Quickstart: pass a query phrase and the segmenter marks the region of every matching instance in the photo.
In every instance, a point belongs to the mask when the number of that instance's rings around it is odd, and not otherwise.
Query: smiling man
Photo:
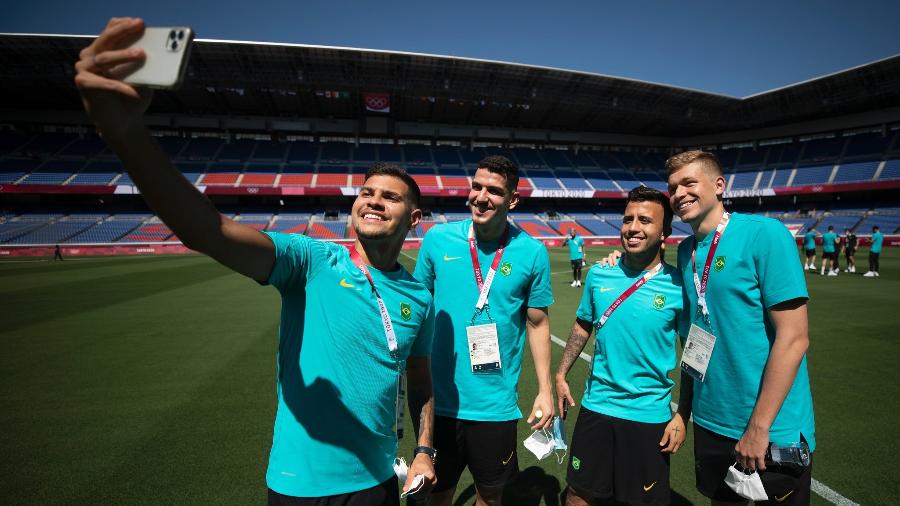
[[[409,405],[419,442],[403,490],[409,489],[416,475],[423,475],[426,494],[434,482],[432,439],[433,403],[429,357],[434,323],[432,295],[396,262],[406,234],[420,221],[419,190],[414,180],[399,167],[388,165],[372,167],[352,208],[352,224],[359,236],[351,249],[293,234],[263,233],[226,217],[173,166],[142,122],[152,94],[109,77],[114,67],[142,62],[144,53],[126,47],[140,36],[144,27],[139,19],[115,18],[92,44],[81,52],[75,79],[87,112],[134,181],[147,203],[187,246],[256,281],[276,287],[282,296],[277,362],[277,411],[266,479],[269,505],[400,504],[394,468],[401,408],[403,371],[409,380]]]
[[[628,193],[620,235],[624,255],[617,266],[594,265],[588,272],[581,301],[556,377],[557,400],[561,411],[564,403],[575,406],[566,377],[593,331],[597,329],[594,354],[572,440],[567,477],[568,487],[566,504],[572,506],[593,504],[600,499],[614,498],[617,503],[668,505],[670,498],[669,455],[676,452],[684,442],[686,416],[679,412],[673,414],[670,407],[673,382],[668,375],[676,366],[676,339],[683,308],[681,273],[661,260],[661,244],[671,232],[672,213],[667,197],[657,190],[640,186]]]
[[[522,417],[518,404],[517,388],[526,336],[533,356],[539,389],[527,421],[536,429],[549,426],[553,412],[552,389],[550,378],[550,336],[548,306],[552,304],[548,252],[540,242],[508,224],[507,215],[518,203],[518,167],[505,157],[493,156],[481,160],[472,180],[468,203],[472,216],[469,220],[434,226],[426,236],[417,260],[415,276],[434,292],[436,324],[433,352],[435,395],[435,446],[440,456],[437,463],[438,484],[432,496],[432,504],[450,505],[461,472],[468,466],[475,482],[478,504],[500,504],[503,487],[517,474],[517,420]]]
[[[697,488],[715,504],[746,502],[722,481],[735,461],[746,470],[759,471],[767,495],[785,504],[808,504],[810,499],[811,464],[799,470],[766,464],[766,452],[770,442],[782,446],[807,444],[811,453],[815,448],[814,419],[806,359],[808,345],[807,288],[792,234],[778,221],[764,217],[725,212],[722,199],[726,184],[720,163],[713,153],[691,150],[673,156],[666,162],[670,202],[675,214],[691,226],[694,234],[679,245],[678,265],[682,273],[691,325],[680,333],[688,335],[688,347],[694,342],[709,350],[688,366],[695,378],[682,386],[682,392],[692,390]]]

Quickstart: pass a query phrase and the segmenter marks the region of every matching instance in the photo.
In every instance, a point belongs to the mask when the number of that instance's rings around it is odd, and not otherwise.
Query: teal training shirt
[[[707,289],[707,300],[710,313],[710,325],[706,325],[698,315],[697,297],[691,262],[691,254],[695,239],[690,236],[679,245],[678,264],[683,275],[686,298],[686,310],[690,310],[691,321],[717,337],[704,382],[694,381],[693,418],[698,425],[735,440],[741,437],[749,420],[762,384],[765,368],[775,337],[775,330],[768,314],[768,309],[785,301],[808,298],[804,274],[797,256],[793,236],[781,222],[765,217],[732,213],[730,222],[722,236],[711,267]],[[811,449],[815,449],[814,416],[807,367],[807,359],[804,355],[793,384],[770,430],[770,440],[779,444],[798,442],[802,433]],[[709,233],[699,243],[696,257],[697,271],[702,272],[714,233]],[[687,328],[680,333],[687,336]]]
[[[883,238],[883,234],[879,231],[873,233],[871,238],[872,242],[870,248],[870,252],[880,254],[882,250]]]
[[[816,233],[812,231],[808,231],[804,236],[804,249],[809,250],[816,250],[816,245],[815,241],[816,237]]]
[[[683,308],[683,292],[681,275],[675,267],[666,264],[659,272],[624,301],[596,333],[594,355],[590,374],[587,379],[582,405],[593,411],[617,418],[646,423],[667,422],[671,417],[671,391],[674,383],[667,374],[676,367],[676,339]],[[576,314],[579,319],[590,322],[596,327],[601,317],[611,304],[645,273],[628,269],[621,260],[615,267],[593,266],[587,274],[582,298]]]
[[[526,308],[531,307],[545,307],[553,304],[548,253],[543,244],[511,225],[509,239],[489,294],[488,310],[497,327],[502,369],[498,372],[472,373],[466,329],[472,319],[479,293],[474,274],[468,239],[471,220],[435,225],[425,236],[416,264],[415,277],[434,292],[436,322],[432,358],[436,415],[479,421],[504,421],[522,417],[518,405],[517,388],[526,336]],[[478,244],[478,256],[483,275],[486,277],[499,245],[499,241]],[[487,323],[487,316],[482,312],[475,324]]]
[[[826,253],[834,253],[836,244],[838,237],[834,232],[826,232],[823,236],[823,251]]]
[[[398,363],[390,355],[377,302],[367,278],[351,261],[348,249],[341,245],[313,240],[305,236],[279,233],[267,233],[275,245],[275,263],[268,282],[279,290],[282,300],[277,363],[277,411],[266,479],[269,488],[281,494],[300,497],[320,497],[364,490],[383,482],[393,475],[392,463],[396,455],[396,437],[394,431]],[[426,356],[430,355],[434,318],[432,297],[428,290],[401,267],[392,273],[369,269],[378,291],[385,303],[395,329],[401,371],[408,356]]]
[[[565,242],[568,245],[570,258],[571,261],[583,259],[584,255],[583,249],[584,243],[584,239],[577,235],[573,238],[567,238]]]

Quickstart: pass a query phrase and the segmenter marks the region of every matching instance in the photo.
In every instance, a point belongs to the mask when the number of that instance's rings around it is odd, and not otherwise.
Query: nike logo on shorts
[[[654,482],[649,485],[644,485],[643,488],[645,492],[649,492],[656,484],[658,482]]]
[[[502,465],[505,466],[507,465],[512,458],[515,452],[513,450],[508,457],[507,458],[507,459],[501,461]]]

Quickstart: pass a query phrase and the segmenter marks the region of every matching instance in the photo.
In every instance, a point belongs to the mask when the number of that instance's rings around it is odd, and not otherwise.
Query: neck
[[[715,206],[708,211],[703,217],[698,217],[698,219],[690,224],[696,237],[703,238],[715,229],[720,222],[724,211],[724,206],[721,201],[718,201]]]
[[[500,222],[490,223],[480,226],[473,222],[473,225],[475,233],[475,237],[480,241],[495,241],[500,239],[507,226],[506,220]]]
[[[623,255],[622,260],[623,264],[628,268],[635,271],[644,271],[652,269],[661,262],[660,253],[658,247],[654,253],[646,252],[643,254],[634,254],[627,252]]]
[[[390,271],[395,270],[400,252],[402,248],[402,241],[388,241],[366,240],[358,237],[353,247],[366,265],[373,267],[381,271]]]

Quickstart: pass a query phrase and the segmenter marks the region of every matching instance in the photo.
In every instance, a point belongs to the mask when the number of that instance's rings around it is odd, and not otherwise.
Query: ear
[[[509,208],[511,210],[515,208],[519,202],[520,200],[520,195],[518,191],[513,191],[510,197]]]
[[[411,213],[410,218],[411,218],[410,225],[410,229],[415,228],[422,218],[422,211],[418,208],[414,208]]]
[[[723,196],[727,183],[723,175],[718,175],[714,182],[716,189],[716,193],[717,197],[721,198]]]

